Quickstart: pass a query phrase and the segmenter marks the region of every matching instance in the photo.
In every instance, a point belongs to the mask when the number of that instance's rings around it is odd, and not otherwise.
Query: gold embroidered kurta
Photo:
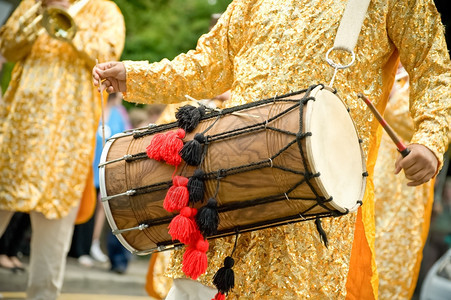
[[[53,39],[45,32],[33,41],[27,42],[17,20],[36,2],[33,0],[24,0],[0,31],[0,51],[8,60],[16,61],[10,84],[5,93],[4,100],[0,108],[0,209],[20,211],[40,211],[49,219],[64,217],[70,209],[78,204],[85,186],[86,180],[92,161],[93,141],[100,113],[100,97],[91,82],[91,71],[96,57],[101,61],[118,59],[123,48],[125,35],[124,20],[118,8],[113,2],[101,0],[90,0],[74,18],[78,31],[71,44]]]
[[[377,121],[362,101],[358,100],[357,93],[361,91],[371,98],[380,111],[384,112],[399,57],[411,76],[411,111],[415,124],[415,133],[411,142],[425,145],[440,158],[447,143],[450,99],[450,64],[439,16],[431,0],[373,0],[370,5],[355,51],[357,56],[356,63],[351,68],[338,73],[334,85],[350,109],[362,140],[370,175],[364,203],[358,214],[324,220],[323,226],[329,238],[329,248],[323,247],[313,221],[240,235],[237,249],[234,254],[236,279],[235,287],[228,299],[305,299],[342,299],[346,297],[361,299],[377,298],[377,276],[374,255],[374,210],[372,176],[380,138],[380,128]],[[207,34],[201,37],[195,50],[180,55],[171,61],[165,59],[158,63],[136,62],[125,62],[127,74],[127,100],[135,102],[182,102],[186,94],[198,99],[212,97],[231,88],[231,99],[225,105],[233,106],[305,88],[314,83],[329,83],[334,70],[325,62],[326,51],[331,48],[346,2],[330,0],[238,0],[232,2],[215,27]],[[209,270],[199,281],[211,285],[212,276],[233,249],[233,237],[211,241],[209,253]],[[181,278],[181,252],[175,252],[169,275]]]
[[[428,232],[433,199],[433,180],[416,187],[407,186],[408,181],[403,174],[395,175],[393,171],[393,165],[399,154],[394,144],[385,132],[382,137],[374,173],[376,234],[375,245],[376,261],[379,274],[379,299],[411,299],[417,280],[424,246]],[[409,113],[409,92],[407,79],[401,79],[395,85],[385,113],[385,119],[403,140],[408,142],[413,134],[413,122]]]

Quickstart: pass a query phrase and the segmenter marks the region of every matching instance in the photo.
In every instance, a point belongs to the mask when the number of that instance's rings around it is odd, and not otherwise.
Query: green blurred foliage
[[[197,41],[201,35],[208,32],[212,14],[223,13],[226,9],[231,0],[137,0],[133,1],[121,0],[114,0],[121,10],[125,20],[126,30],[126,38],[124,50],[120,60],[147,60],[150,62],[160,61],[164,58],[172,59],[180,53],[184,53],[196,47]],[[123,102],[124,106],[128,109],[136,106],[141,107],[142,105],[127,102]]]
[[[159,61],[164,58],[172,59],[179,54],[195,48],[198,38],[203,34],[208,32],[209,27],[212,14],[224,12],[231,0],[136,0],[132,1],[122,0],[114,0],[121,10],[125,20],[126,30],[126,40],[124,49],[121,60],[149,60],[150,62]],[[5,65],[1,78],[1,84],[3,92],[5,91],[10,79],[10,73],[13,65],[9,63]]]
[[[11,76],[11,72],[14,66],[14,63],[10,62],[8,62],[4,64],[1,72],[0,73],[1,85],[2,95],[4,94],[8,86]]]
[[[224,12],[231,0],[137,0],[133,1],[121,0],[114,0],[121,10],[124,16],[126,27],[126,41],[124,51],[121,58],[123,60],[140,60],[159,61],[164,58],[172,59],[179,54],[195,48],[197,41],[200,36],[208,31],[212,14]]]

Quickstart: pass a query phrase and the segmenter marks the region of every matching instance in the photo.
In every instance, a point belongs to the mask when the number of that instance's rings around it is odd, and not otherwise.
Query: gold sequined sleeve
[[[25,34],[25,31],[21,28],[19,20],[22,16],[24,25],[29,24],[38,16],[37,9],[35,13],[28,13],[31,8],[35,3],[35,1],[27,0],[23,0],[12,14],[5,24],[0,28],[0,53],[9,61],[18,61],[28,54],[36,38],[32,33],[37,31],[41,28],[38,22],[35,26],[28,26],[29,34]]]
[[[84,28],[79,28],[76,35],[73,40],[72,44],[79,54],[84,60],[90,69],[94,66],[96,58],[99,62],[103,62],[120,59],[119,58],[124,46],[125,36],[125,25],[123,17],[119,9],[116,4],[110,1],[100,1],[89,8],[93,11],[88,12],[93,16],[92,20],[97,25]]]
[[[127,92],[124,98],[128,101],[146,103],[173,103],[186,101],[186,94],[197,99],[211,98],[230,89],[233,78],[233,56],[232,52],[236,51],[232,45],[232,41],[238,33],[230,25],[233,13],[243,1],[234,1],[229,6],[216,25],[210,32],[200,37],[196,49],[183,54],[179,55],[171,61],[167,59],[151,64],[145,61],[137,62],[125,61]]]
[[[410,143],[416,143],[424,145],[434,152],[442,166],[443,154],[448,143],[448,133],[450,121],[451,73],[450,61],[444,37],[444,29],[438,13],[432,0],[419,0],[415,1],[405,0],[392,0],[390,10],[387,19],[387,27],[389,36],[399,50],[401,62],[409,74],[411,83],[410,102],[410,110],[415,126],[415,132]]]

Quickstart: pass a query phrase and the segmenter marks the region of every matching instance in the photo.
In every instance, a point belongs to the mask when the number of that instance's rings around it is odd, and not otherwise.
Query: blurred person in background
[[[11,270],[14,272],[19,271],[25,271],[25,268],[18,256],[24,241],[30,229],[30,219],[27,213],[15,212],[2,236],[0,234],[0,267]],[[3,65],[8,61],[0,54],[0,75],[3,75]],[[0,85],[0,105],[3,105],[3,92]]]
[[[165,105],[155,104],[146,105],[142,108],[138,107],[132,108],[129,111],[130,122],[133,128],[147,127],[150,124],[155,124],[165,108]]]
[[[132,128],[126,111],[122,104],[122,93],[113,93],[108,95],[108,100],[103,112],[103,119],[100,120],[96,134],[96,140],[95,155],[93,163],[94,183],[98,197],[97,207],[95,217],[95,226],[92,233],[92,246],[89,247],[92,256],[86,255],[85,260],[88,261],[91,256],[99,260],[105,262],[109,259],[110,265],[110,270],[117,273],[122,274],[126,272],[131,255],[122,245],[116,237],[109,230],[106,238],[107,258],[100,249],[100,237],[105,221],[105,212],[100,200],[100,193],[99,170],[98,166],[100,162],[104,141],[116,134]]]
[[[161,117],[163,113],[167,106],[166,105],[158,104],[153,104],[149,105],[146,105],[144,109],[145,109],[147,116],[147,121],[150,123],[158,123],[158,121]]]
[[[138,128],[147,126],[149,123],[146,121],[148,120],[146,111],[144,108],[140,108],[136,107],[138,108],[131,108],[129,111],[129,115],[130,121],[132,128]]]
[[[25,267],[18,257],[23,243],[27,234],[30,229],[30,219],[27,213],[16,212],[11,219],[5,231],[0,239],[0,267],[10,270],[14,272],[19,271],[25,271]]]
[[[27,299],[39,299],[52,300],[58,298],[63,282],[65,264],[75,222],[84,190],[92,187],[92,163],[95,135],[100,115],[100,98],[90,81],[90,71],[95,64],[95,60],[104,61],[119,58],[124,44],[125,28],[122,14],[113,2],[101,0],[59,1],[45,0],[39,1],[23,0],[0,31],[0,53],[9,61],[16,62],[0,109],[0,234],[2,234],[15,211],[29,212],[32,225],[31,248],[27,294]],[[56,5],[69,11],[75,24],[68,29],[57,28],[53,37],[44,29],[39,19],[47,9]],[[66,25],[57,18],[51,24],[59,26]]]
[[[99,138],[103,135],[103,133],[100,123],[97,131],[96,150],[93,164],[94,176],[94,185],[96,189],[97,201],[97,205],[95,214],[94,231],[93,231],[91,248],[89,252],[91,257],[100,262],[108,262],[108,257],[104,254],[100,245],[101,236],[105,222],[105,212],[100,200],[99,181],[99,170],[98,166],[102,152],[98,152],[99,147],[101,146]],[[111,125],[111,132],[119,130],[123,131],[131,128],[128,112],[122,104],[122,93],[117,93],[108,96],[107,104],[105,108],[104,115],[105,120],[108,120]]]
[[[91,255],[94,257],[98,256],[100,258],[102,254],[100,247],[96,250],[99,244],[100,236],[105,220],[105,212],[102,204],[100,200],[99,165],[103,147],[103,142],[114,135],[132,127],[126,110],[122,104],[122,93],[113,93],[108,96],[108,101],[104,108],[103,115],[104,120],[100,120],[99,125],[97,129],[95,154],[94,161],[92,166],[94,171],[94,184],[98,198],[95,220],[95,225],[93,237],[93,247],[91,247]],[[110,265],[110,270],[117,273],[122,274],[126,272],[131,256],[130,252],[124,248],[117,238],[108,230],[106,241],[107,254]]]
[[[413,299],[420,295],[420,289],[424,288],[426,283],[423,282],[427,274],[433,271],[431,269],[440,257],[445,258],[444,254],[451,248],[451,168],[449,167],[451,152],[449,148],[445,156],[443,168],[437,176],[434,194],[434,200],[432,210],[430,226],[426,244],[423,251],[423,258],[418,278],[417,287]],[[449,50],[451,46],[451,11],[449,8],[449,0],[434,0],[436,6],[445,27],[445,37]],[[425,291],[426,293],[431,290],[437,290],[437,286],[430,286]],[[432,297],[434,295],[427,295]]]
[[[429,228],[434,192],[434,179],[416,187],[407,186],[408,181],[405,176],[393,174],[393,163],[398,155],[398,151],[389,136],[384,132],[382,137],[374,172],[375,200],[375,214],[376,230],[375,239],[376,261],[379,274],[379,299],[411,299],[414,292],[422,259],[422,253],[426,240]],[[412,138],[414,131],[414,124],[409,111],[409,76],[403,67],[399,65],[395,80],[384,115],[386,120],[404,143],[408,143]]]
[[[99,175],[98,166],[103,147],[103,134],[105,134],[105,140],[115,134],[131,128],[128,115],[126,110],[122,104],[122,97],[121,93],[108,94],[107,102],[104,107],[103,116],[105,121],[104,128],[102,126],[102,120],[100,120],[96,136],[96,145],[93,166],[94,187],[96,188],[97,201],[94,214],[90,217],[88,221],[84,223],[75,226],[69,256],[77,258],[80,264],[87,267],[92,267],[95,261],[106,263],[109,259],[103,252],[100,245],[101,234],[105,223],[105,213],[99,197]]]

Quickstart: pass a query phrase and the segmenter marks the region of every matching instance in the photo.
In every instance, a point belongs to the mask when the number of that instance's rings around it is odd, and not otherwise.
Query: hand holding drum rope
[[[377,110],[370,100],[361,93],[359,93],[358,96],[359,98],[363,99],[384,129],[398,148],[398,150],[403,157],[406,157],[410,152],[410,151],[402,142],[398,137],[394,131],[385,120]]]

